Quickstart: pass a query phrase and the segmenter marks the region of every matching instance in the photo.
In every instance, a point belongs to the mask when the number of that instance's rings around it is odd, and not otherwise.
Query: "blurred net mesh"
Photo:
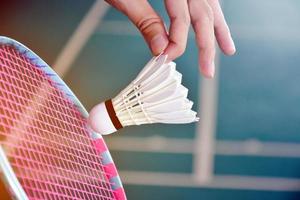
[[[0,45],[0,142],[9,161],[21,185],[29,198],[30,199],[115,199],[112,190],[111,185],[107,179],[99,155],[93,145],[86,128],[86,120],[81,115],[74,104],[69,100],[65,96],[60,90],[58,85],[49,78],[50,74],[46,74],[39,68],[33,65],[31,61],[13,47],[6,45]]]

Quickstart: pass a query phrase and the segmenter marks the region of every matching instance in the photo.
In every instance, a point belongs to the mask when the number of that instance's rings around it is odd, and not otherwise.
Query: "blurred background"
[[[214,80],[203,79],[198,72],[197,51],[192,30],[189,36],[187,49],[184,55],[176,60],[177,68],[183,75],[183,84],[190,90],[189,98],[195,102],[194,107],[199,113],[201,122],[187,125],[149,125],[126,128],[114,135],[105,137],[121,176],[129,200],[193,199],[282,199],[295,200],[300,198],[300,65],[300,0],[245,0],[241,1],[223,0],[222,7],[236,44],[237,52],[234,57],[225,57],[218,51],[216,60],[217,66],[217,74]],[[24,1],[1,1],[0,12],[0,35],[11,37],[26,45],[62,74],[63,78],[89,111],[96,104],[114,96],[132,80],[152,56],[139,33],[126,17],[102,1],[58,0],[46,1],[30,0]],[[168,23],[163,1],[149,1]]]

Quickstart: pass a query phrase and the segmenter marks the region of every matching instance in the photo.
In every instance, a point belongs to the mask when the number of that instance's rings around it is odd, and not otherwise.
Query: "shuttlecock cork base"
[[[108,100],[97,105],[91,110],[89,118],[89,124],[95,131],[104,135],[112,133],[124,127],[122,125],[121,123],[116,115],[116,113],[112,104],[112,100],[108,99],[110,100]]]
[[[176,69],[176,64],[173,62],[166,62],[168,56],[162,55],[152,58],[138,75],[135,80],[131,83],[114,98],[101,103],[95,106],[91,111],[88,120],[89,124],[93,130],[103,135],[112,133],[126,126],[153,123],[174,123],[174,124],[195,122],[199,120],[196,112],[192,111],[193,102],[187,99],[188,89],[181,85],[182,76]]]

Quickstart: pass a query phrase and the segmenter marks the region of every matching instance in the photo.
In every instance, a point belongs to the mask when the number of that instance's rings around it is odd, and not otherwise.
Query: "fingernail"
[[[209,78],[213,78],[215,73],[215,66],[214,59],[210,65],[209,64],[208,71],[208,76]]]
[[[168,41],[166,37],[162,35],[157,35],[153,37],[150,43],[150,47],[152,52],[156,55],[164,51],[164,50],[167,46],[168,45]]]
[[[232,38],[231,39],[232,52],[235,53],[236,51],[235,43],[234,42]]]
[[[230,34],[230,42],[231,50],[231,54],[234,54],[236,51],[235,43],[234,42]]]

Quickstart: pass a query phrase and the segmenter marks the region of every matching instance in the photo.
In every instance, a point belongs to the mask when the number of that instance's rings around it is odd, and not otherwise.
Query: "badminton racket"
[[[39,200],[44,199],[82,199],[125,200],[126,198],[123,187],[116,168],[102,136],[94,132],[88,127],[87,122],[88,113],[65,83],[59,77],[45,62],[29,49],[20,43],[7,37],[0,37],[0,169],[2,177],[14,198],[19,199]]]

